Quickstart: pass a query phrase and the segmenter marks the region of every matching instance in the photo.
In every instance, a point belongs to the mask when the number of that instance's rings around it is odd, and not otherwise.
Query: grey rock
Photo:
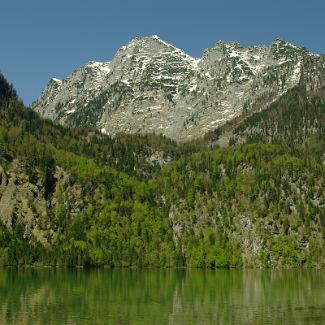
[[[119,50],[112,61],[103,63],[91,61],[81,68],[74,71],[64,80],[52,79],[32,107],[36,111],[42,116],[66,125],[76,125],[82,127],[94,127],[107,134],[114,135],[121,132],[130,133],[151,133],[162,134],[179,141],[186,141],[201,137],[207,132],[214,129],[241,114],[244,109],[248,110],[258,101],[262,99],[265,107],[296,85],[303,84],[309,89],[317,89],[323,85],[325,78],[325,56],[308,52],[305,48],[295,46],[278,38],[269,46],[257,46],[245,47],[235,42],[218,42],[213,48],[205,50],[201,59],[194,59],[182,51],[154,36],[135,39]]]
[[[11,227],[15,205],[16,198],[15,197],[16,192],[17,188],[15,184],[15,179],[11,178],[8,184],[8,185],[3,193],[3,194],[0,201],[0,220],[1,220],[3,224],[7,225],[7,227]]]
[[[8,184],[8,178],[2,167],[0,165],[0,172],[1,186],[7,186]]]

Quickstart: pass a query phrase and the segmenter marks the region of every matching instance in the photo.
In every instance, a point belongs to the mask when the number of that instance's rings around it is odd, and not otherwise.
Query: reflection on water
[[[21,270],[9,269],[0,269],[0,324],[290,324],[325,323],[325,271],[309,270],[291,271],[253,270],[198,270],[194,269],[184,270],[129,270],[125,269],[105,270],[74,270],[28,269]]]

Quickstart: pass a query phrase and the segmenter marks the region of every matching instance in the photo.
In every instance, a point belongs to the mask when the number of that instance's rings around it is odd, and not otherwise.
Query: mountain
[[[115,135],[119,133],[152,133],[161,134],[178,141],[187,141],[201,137],[206,133],[252,109],[258,104],[260,111],[295,86],[302,85],[308,90],[315,90],[324,85],[325,75],[325,56],[311,53],[304,48],[293,45],[278,38],[269,46],[259,46],[245,47],[235,42],[218,42],[213,48],[205,50],[201,59],[194,59],[172,45],[165,42],[156,36],[135,39],[119,50],[111,62],[102,63],[93,61],[74,71],[65,80],[51,79],[37,101],[33,103],[32,109],[44,117],[66,125],[95,128],[106,134]]]
[[[276,267],[280,268],[299,267],[325,267],[325,175],[324,158],[325,146],[323,125],[325,121],[323,91],[311,91],[301,86],[290,90],[262,112],[255,113],[238,124],[241,128],[232,128],[233,139],[230,147],[210,149],[207,145],[181,144],[157,135],[117,135],[113,138],[96,131],[82,128],[65,127],[42,118],[10,95],[0,100],[0,265],[104,266],[209,267]],[[276,136],[273,142],[264,137],[270,125],[261,123],[267,118],[274,123],[274,115],[279,117]],[[259,136],[248,138],[249,134],[256,130]],[[304,135],[301,140],[295,141],[296,135]],[[244,143],[237,145],[235,135]]]

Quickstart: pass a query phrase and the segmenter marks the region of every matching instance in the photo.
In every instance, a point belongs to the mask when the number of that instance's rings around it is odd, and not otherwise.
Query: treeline
[[[6,133],[15,132],[18,134],[13,135],[13,141],[20,141],[14,137],[27,136],[32,139],[47,146],[53,146],[59,149],[88,157],[94,159],[98,164],[111,166],[116,169],[141,178],[147,178],[153,175],[159,171],[162,164],[171,160],[179,158],[182,154],[190,154],[204,149],[205,145],[192,143],[186,144],[179,144],[161,135],[147,134],[149,135],[136,135],[120,134],[113,138],[103,134],[95,130],[78,128],[69,128],[57,125],[51,121],[42,119],[36,113],[29,109],[25,109],[22,103],[14,99],[8,98],[2,100],[0,112],[0,125],[5,142],[7,144],[11,135]]]

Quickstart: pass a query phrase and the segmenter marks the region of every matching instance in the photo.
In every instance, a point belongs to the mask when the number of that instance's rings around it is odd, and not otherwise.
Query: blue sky
[[[303,46],[314,52],[325,53],[325,16],[325,0],[245,0],[227,1],[207,0],[189,1],[177,0],[121,0],[87,0],[0,0],[0,70],[16,88],[21,98],[28,104],[35,100],[51,77],[64,78],[73,70],[90,60],[107,61],[111,60],[118,48],[137,36],[157,35],[195,57],[201,56],[204,49],[213,46],[217,40],[231,40],[238,41],[245,45],[260,44],[269,44],[278,36],[290,42]]]

